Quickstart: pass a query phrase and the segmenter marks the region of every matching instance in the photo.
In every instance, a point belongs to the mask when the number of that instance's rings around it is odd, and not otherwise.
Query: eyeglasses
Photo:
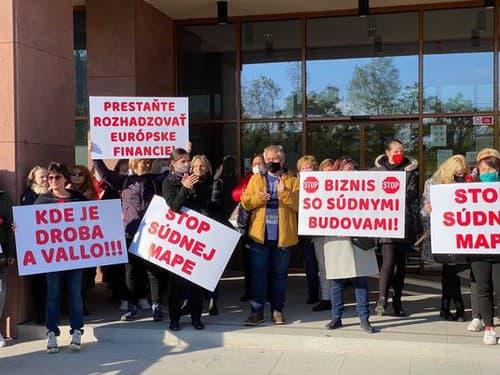
[[[62,175],[58,175],[52,176],[54,175],[50,175],[47,177],[49,181],[51,181],[56,180],[56,181],[60,180],[63,176]]]
[[[74,172],[73,171],[72,176],[79,177],[83,177],[85,176],[83,172]]]

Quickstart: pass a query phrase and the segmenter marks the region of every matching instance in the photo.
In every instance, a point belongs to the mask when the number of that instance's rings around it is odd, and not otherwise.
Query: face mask
[[[252,173],[255,174],[261,174],[265,172],[264,168],[259,165],[257,165],[252,167]]]
[[[404,155],[402,152],[401,154],[397,154],[393,155],[392,159],[394,163],[394,164],[399,165],[403,161]]]
[[[498,172],[487,172],[489,173],[484,173],[479,176],[481,182],[494,182],[499,181]]]
[[[169,169],[169,167],[167,166],[162,166],[160,170],[160,174],[163,173]]]
[[[312,171],[314,169],[310,168],[302,168],[301,171],[302,172]]]
[[[454,181],[457,182],[466,182],[466,180],[465,176],[459,176],[455,175],[454,177]]]
[[[188,164],[184,165],[178,166],[175,167],[175,172],[179,174],[182,174],[189,173],[190,169],[190,165]]]
[[[281,163],[279,162],[268,162],[270,163],[266,163],[266,168],[269,172],[274,173],[275,173],[281,170]]]

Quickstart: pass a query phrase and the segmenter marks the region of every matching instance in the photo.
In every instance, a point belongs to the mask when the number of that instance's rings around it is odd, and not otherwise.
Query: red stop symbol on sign
[[[312,193],[316,192],[319,186],[319,182],[315,177],[311,176],[306,178],[303,183],[303,189],[308,193]]]
[[[400,186],[400,183],[398,179],[394,177],[388,177],[383,180],[382,184],[382,188],[386,193],[391,194],[395,193],[399,190]]]

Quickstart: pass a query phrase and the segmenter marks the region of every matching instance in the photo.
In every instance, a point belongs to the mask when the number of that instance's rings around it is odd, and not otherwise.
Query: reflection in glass
[[[397,139],[403,143],[404,147],[404,154],[412,158],[418,159],[418,123],[377,123],[375,124],[370,124],[365,126],[365,153],[364,164],[367,169],[374,167],[376,158],[385,153],[385,146],[387,141],[393,138]]]
[[[87,49],[82,49],[80,50],[73,50],[73,54],[75,67],[75,115],[88,115],[88,103],[87,80]]]
[[[75,122],[76,135],[75,138],[75,160],[76,164],[88,165],[88,137],[87,139],[89,128],[87,119],[76,119]]]
[[[297,117],[301,116],[302,69],[300,43],[300,21],[282,21],[247,23],[242,23],[242,57],[241,90],[242,118],[272,118]]]
[[[474,166],[476,153],[483,148],[488,147],[493,147],[493,126],[481,126],[473,125],[472,117],[459,117],[451,118],[424,119],[424,135],[423,139],[424,157],[424,172],[426,178],[431,176],[445,159],[454,154],[460,154],[464,155],[470,164]]]
[[[424,12],[424,82],[424,112],[429,113],[441,113],[483,111],[492,111],[493,104],[493,11],[482,8],[429,11]]]
[[[231,24],[225,25],[207,25],[183,26],[178,28],[178,95],[190,97],[190,119],[227,119],[234,120],[236,116],[236,107],[235,94],[236,82],[235,78],[236,66],[235,39],[235,26]]]
[[[310,19],[307,23],[307,116],[324,117],[355,115],[374,115],[413,114],[418,112],[418,14],[414,12],[385,15],[374,15],[366,18],[354,17],[341,17]]]
[[[326,123],[324,124],[309,124],[307,128],[307,152],[315,156],[319,163],[323,160],[327,158],[335,159],[345,155],[349,156],[359,164],[360,158],[360,137],[358,125],[344,124],[336,124]]]
[[[296,161],[303,155],[302,144],[302,123],[298,122],[284,122],[280,123],[257,123],[243,124],[241,130],[242,156],[244,160],[249,158],[256,153],[262,153],[265,147],[273,144],[282,146],[284,150],[286,158],[285,165],[293,172],[296,168]],[[247,167],[245,161],[243,166]]]

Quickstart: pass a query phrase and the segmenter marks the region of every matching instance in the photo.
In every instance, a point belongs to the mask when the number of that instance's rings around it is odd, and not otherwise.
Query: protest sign
[[[430,189],[431,215],[431,247],[434,254],[450,253],[463,254],[500,254],[500,182],[493,183],[467,183],[453,184],[431,185]]]
[[[181,212],[177,213],[170,209],[162,197],[156,196],[152,200],[128,251],[160,267],[168,270],[213,292],[239,239],[240,234],[230,228],[187,208],[182,208]]]
[[[77,202],[70,203],[17,206],[13,208],[13,215],[16,226],[15,237],[19,275],[27,275],[115,264],[128,262],[124,232],[121,216],[121,200],[112,200]]]
[[[106,97],[90,96],[89,101],[89,122],[92,144],[92,159],[149,158],[167,158],[175,148],[184,147],[189,141],[188,98],[182,97],[162,97],[158,98],[146,97]]]
[[[405,172],[365,171],[359,171],[347,172],[300,172],[299,229],[299,235],[331,235],[365,237],[403,238],[405,231],[405,216],[406,177]]]

